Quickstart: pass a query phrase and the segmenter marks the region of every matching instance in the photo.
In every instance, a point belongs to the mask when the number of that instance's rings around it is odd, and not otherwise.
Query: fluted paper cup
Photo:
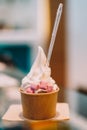
[[[23,92],[24,91],[20,89],[21,96],[21,100],[23,111],[23,116],[28,119],[38,120],[42,120],[51,118],[55,116],[56,114],[57,96],[58,98],[58,90],[52,92],[46,93],[40,93],[34,94],[36,93],[31,94]]]

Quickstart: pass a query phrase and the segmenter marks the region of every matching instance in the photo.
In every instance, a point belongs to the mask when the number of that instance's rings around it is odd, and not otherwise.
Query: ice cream
[[[59,89],[56,83],[55,84],[55,80],[51,77],[51,67],[50,69],[49,64],[48,62],[45,54],[42,48],[39,46],[38,49],[38,53],[35,61],[30,71],[27,75],[27,76],[24,77],[22,81],[21,89],[26,92],[29,93],[35,93],[46,92],[50,92],[54,90]]]
[[[42,120],[51,118],[55,116],[56,114],[56,106],[58,98],[57,99],[59,89],[55,81],[51,76],[51,69],[48,62],[45,54],[42,48],[40,47],[38,47],[38,53],[35,61],[31,68],[30,72],[23,78],[22,83],[20,90],[21,95],[21,99],[23,111],[23,116],[26,118],[36,120]]]
[[[47,59],[43,50],[40,46],[38,49],[38,54],[34,63],[29,73],[22,81],[21,89],[20,89],[22,105],[23,109],[23,116],[26,118],[34,120],[42,120],[51,118],[55,116],[56,116],[56,106],[58,99],[58,97],[57,99],[59,89],[55,82],[55,81],[51,76],[51,68],[49,66],[48,60],[50,63],[50,59],[52,52],[54,43],[57,30],[60,19],[61,14],[62,10],[62,3],[57,10],[56,20],[55,22],[53,31],[52,36],[48,53],[48,59]]]

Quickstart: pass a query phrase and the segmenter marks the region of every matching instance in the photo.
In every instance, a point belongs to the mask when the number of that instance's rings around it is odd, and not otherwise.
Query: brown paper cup
[[[23,109],[23,116],[26,118],[35,120],[39,120],[48,119],[54,117],[56,114],[56,106],[57,102],[58,90],[48,93],[44,93],[32,94],[28,94],[24,92],[20,89],[21,96],[21,100]]]

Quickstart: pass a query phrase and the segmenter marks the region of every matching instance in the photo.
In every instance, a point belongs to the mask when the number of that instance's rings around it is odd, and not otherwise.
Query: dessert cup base
[[[36,120],[41,120],[53,118],[56,114],[56,107],[58,94],[58,90],[48,93],[45,93],[31,94],[24,93],[23,91],[20,91],[21,95],[21,99],[23,111],[23,116],[26,118]]]
[[[47,121],[60,121],[69,120],[70,118],[69,105],[66,103],[57,103],[56,109],[56,113],[55,117],[49,119],[43,120],[34,120],[28,119],[23,117],[22,109],[22,105],[20,104],[14,104],[10,106],[5,114],[3,115],[2,120],[6,121],[21,122],[27,121],[30,122],[35,122],[33,123],[37,122],[36,123],[44,121],[44,122]]]

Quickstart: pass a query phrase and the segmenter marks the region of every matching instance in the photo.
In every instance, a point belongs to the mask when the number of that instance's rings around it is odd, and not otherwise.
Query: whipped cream
[[[38,85],[41,81],[49,83],[49,85],[53,86],[53,90],[59,89],[56,83],[55,84],[55,80],[51,77],[51,70],[49,66],[49,64],[47,60],[46,56],[42,48],[39,46],[38,49],[38,53],[35,61],[32,67],[31,68],[30,72],[27,74],[28,75],[24,77],[22,81],[21,89],[23,89],[23,90],[28,87],[29,87],[29,85],[33,84]]]

